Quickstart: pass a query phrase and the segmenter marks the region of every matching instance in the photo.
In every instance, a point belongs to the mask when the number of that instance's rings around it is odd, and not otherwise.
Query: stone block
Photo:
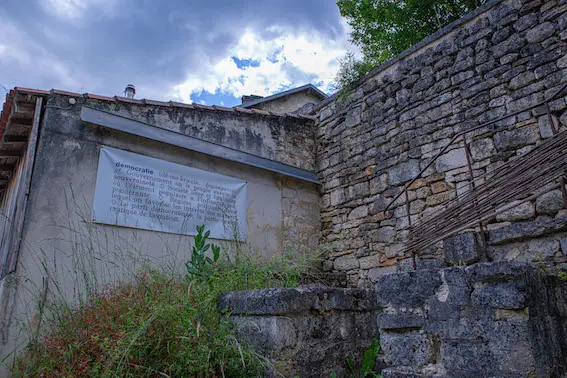
[[[460,148],[458,149],[452,150],[441,156],[437,159],[435,163],[437,172],[444,172],[452,170],[457,168],[466,166],[467,162],[466,155],[464,148]]]
[[[548,116],[547,115],[538,118],[538,124],[540,132],[541,137],[545,139],[549,138],[554,136],[553,129],[553,128],[557,128],[558,124],[558,120],[555,116],[551,116],[554,124],[552,125],[550,121]]]
[[[496,154],[496,151],[492,139],[488,138],[479,140],[475,140],[470,143],[470,148],[471,156],[474,161],[480,161],[490,157]]]
[[[409,366],[418,368],[434,362],[435,353],[433,343],[429,335],[415,331],[411,332],[396,333],[392,332],[382,332],[380,335],[380,341],[384,354],[384,360],[390,366]]]
[[[409,160],[392,167],[388,171],[388,181],[391,186],[397,185],[410,180],[417,176],[420,172],[419,161],[414,159],[415,160]]]
[[[352,127],[358,125],[361,121],[362,111],[360,107],[358,107],[349,111],[346,118],[346,127]]]
[[[450,189],[449,185],[446,182],[442,181],[438,181],[440,182],[433,183],[431,186],[431,190],[433,194],[437,194],[443,192],[444,192]]]
[[[537,274],[537,267],[529,263],[513,261],[498,261],[500,262],[482,263],[478,263],[468,267],[464,268],[466,272],[470,277],[473,283],[474,282],[505,281],[510,281],[517,280],[521,278],[525,279],[528,275]]]
[[[451,265],[468,265],[483,259],[483,254],[482,245],[478,234],[472,232],[468,232],[453,236],[443,240],[443,246],[445,263]]]
[[[508,131],[508,130],[503,131],[499,132],[494,135],[494,145],[498,151],[503,151],[516,148],[523,147],[528,144],[532,144],[536,142],[539,138],[539,133],[537,129],[533,127],[528,126],[517,129]]]
[[[384,307],[398,307],[415,308],[423,305],[436,291],[441,284],[441,277],[439,272],[435,270],[416,270],[418,271],[396,273],[383,276],[379,278],[375,286],[376,296],[378,305]]]
[[[472,287],[469,281],[470,280],[464,267],[453,267],[442,270],[443,287],[436,293],[436,299],[441,302],[445,302],[453,305],[462,306],[470,304],[470,295],[472,291]]]
[[[516,242],[531,238],[535,238],[547,234],[555,233],[567,230],[567,218],[554,218],[556,219],[527,221],[515,223],[508,226],[502,227],[494,230],[490,230],[488,234],[489,243],[492,245],[497,245]]]
[[[402,330],[415,329],[423,327],[425,322],[425,318],[423,314],[418,312],[406,311],[401,311],[394,313],[381,313],[378,317],[378,325],[380,329],[387,330],[395,330],[393,329]]]
[[[530,71],[526,71],[526,72],[521,73],[510,80],[510,84],[509,85],[511,90],[516,90],[524,87],[530,84],[536,80],[534,72]]]
[[[380,265],[380,260],[381,256],[378,254],[373,254],[373,255],[362,257],[359,259],[360,269],[365,269],[363,270],[379,267]]]
[[[524,289],[518,283],[510,282],[511,283],[503,282],[492,284],[493,283],[481,284],[475,288],[471,296],[472,302],[474,306],[483,307],[487,307],[501,309],[517,310],[525,308],[528,303],[528,296]]]
[[[330,200],[331,206],[336,206],[341,204],[345,202],[345,194],[344,189],[335,189],[337,190],[333,190],[330,194]]]
[[[238,339],[254,348],[257,352],[270,354],[281,350],[295,346],[297,342],[297,331],[291,319],[282,317],[265,316],[241,317],[236,316],[231,318],[231,323],[234,324]]]
[[[531,202],[525,202],[504,212],[497,215],[496,217],[497,221],[505,222],[506,221],[514,221],[525,220],[533,218],[536,214],[535,207]]]
[[[421,212],[425,207],[425,201],[421,200],[415,200],[410,203],[410,213],[413,214],[417,214]]]
[[[426,205],[429,206],[436,206],[448,201],[456,197],[456,191],[451,191],[447,192],[444,192],[427,197],[426,201]]]
[[[530,43],[537,43],[543,41],[553,35],[555,31],[555,27],[553,23],[549,22],[545,22],[539,25],[538,25],[531,29],[526,32],[526,40]]]
[[[536,210],[538,214],[554,215],[560,210],[565,208],[563,202],[563,198],[560,190],[553,190],[537,198],[536,203]]]
[[[535,13],[530,13],[518,19],[514,25],[514,29],[518,32],[520,32],[532,27],[537,24],[538,20],[537,14]]]
[[[493,368],[492,364],[494,363],[489,349],[486,344],[473,341],[466,341],[451,341],[443,342],[441,348],[441,362],[446,369],[451,372],[451,375],[457,377],[470,377],[493,376],[491,373]]]
[[[334,266],[335,270],[342,271],[346,271],[350,270],[357,269],[359,268],[359,264],[358,260],[354,254],[350,254],[348,255],[340,256],[334,260]]]
[[[379,279],[381,277],[385,275],[390,273],[394,273],[397,271],[397,267],[394,265],[390,265],[392,266],[388,266],[373,268],[368,270],[367,274],[367,278],[373,283],[376,283]]]
[[[348,218],[349,220],[353,220],[363,218],[367,216],[368,214],[368,206],[364,205],[356,208],[352,210],[349,214]]]
[[[347,190],[347,200],[350,200],[363,197],[369,194],[369,183],[367,182],[362,182],[348,187]]]
[[[444,262],[440,259],[426,258],[428,259],[421,258],[418,256],[416,256],[416,268],[419,270],[425,269],[426,270],[431,270],[440,269]],[[412,257],[401,260],[398,261],[398,272],[403,272],[414,271],[413,266]]]
[[[379,242],[391,243],[393,242],[396,235],[396,230],[392,227],[380,227],[375,233],[372,241]]]
[[[373,194],[381,193],[382,192],[388,188],[388,176],[387,174],[383,174],[378,177],[374,178],[370,181],[370,193]]]

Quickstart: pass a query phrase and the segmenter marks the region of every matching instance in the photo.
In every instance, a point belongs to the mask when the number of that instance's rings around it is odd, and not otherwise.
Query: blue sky
[[[127,83],[134,83],[137,89],[137,98],[146,98],[234,106],[244,94],[267,95],[312,82],[325,92],[331,92],[333,79],[338,67],[338,59],[353,48],[348,41],[348,30],[345,22],[340,16],[335,0],[264,0],[260,1],[216,0],[3,0],[0,5],[0,91],[18,86],[46,89],[53,88],[106,95],[120,95]]]

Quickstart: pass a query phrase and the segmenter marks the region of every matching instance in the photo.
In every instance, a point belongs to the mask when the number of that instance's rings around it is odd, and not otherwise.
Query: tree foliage
[[[351,75],[362,67],[372,67],[394,57],[422,40],[429,35],[482,5],[487,0],[339,0],[337,4],[343,17],[345,17],[352,28],[351,38],[353,43],[361,48],[364,58],[360,61],[344,60],[351,65],[351,70],[345,70],[346,65],[343,65],[337,79],[339,85],[346,80],[345,72]]]

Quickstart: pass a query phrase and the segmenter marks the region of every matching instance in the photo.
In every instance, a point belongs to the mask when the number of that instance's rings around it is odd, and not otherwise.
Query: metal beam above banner
[[[81,120],[87,123],[93,124],[116,130],[187,149],[205,154],[259,168],[313,183],[319,184],[315,173],[289,165],[238,150],[201,139],[189,136],[153,125],[137,121],[126,117],[103,111],[87,106],[82,106],[81,113]]]

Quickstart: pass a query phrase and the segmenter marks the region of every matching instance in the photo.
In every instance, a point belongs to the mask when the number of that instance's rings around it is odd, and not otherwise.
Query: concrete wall
[[[69,96],[51,95],[48,100],[40,131],[40,137],[23,234],[23,245],[17,270],[6,282],[2,296],[9,299],[12,314],[2,313],[3,327],[10,329],[10,334],[1,340],[0,350],[2,358],[11,352],[18,342],[27,341],[20,332],[21,326],[33,329],[38,321],[38,306],[45,293],[50,300],[62,296],[80,298],[80,294],[94,286],[126,278],[148,264],[182,273],[190,252],[192,237],[91,223],[91,217],[100,147],[109,146],[192,167],[242,179],[248,182],[246,222],[247,226],[246,244],[238,247],[265,259],[280,254],[289,248],[296,253],[306,253],[317,244],[320,227],[317,186],[263,170],[120,132],[83,123],[79,117],[81,105],[87,105],[260,156],[306,169],[314,169],[314,154],[313,127],[310,121],[287,117],[263,116],[216,110],[187,109],[180,107],[142,105],[77,98],[77,103],[69,109]],[[223,248],[223,253],[234,253],[236,246],[230,241],[217,241]]]
[[[305,92],[300,92],[290,95],[286,96],[267,102],[256,105],[253,107],[255,108],[267,111],[270,111],[278,113],[291,113],[295,112],[304,106],[308,104],[317,104],[320,102],[320,98]]]
[[[327,265],[327,269],[347,272],[352,284],[375,279],[384,272],[397,270],[395,265],[408,257],[400,254],[408,235],[408,223],[404,201],[398,201],[389,215],[383,210],[407,182],[415,177],[450,140],[456,133],[529,107],[549,98],[567,80],[567,3],[563,0],[538,1],[528,0],[489,1],[483,8],[435,34],[405,53],[375,70],[346,93],[329,101],[318,110],[319,122],[317,137],[317,169],[322,186],[322,231],[324,240],[333,244],[335,250]],[[510,159],[521,157],[552,135],[547,115],[525,112],[469,136],[474,177],[491,171]],[[470,183],[463,146],[455,143],[410,189],[409,194],[412,223],[416,223],[462,193]],[[528,202],[491,220],[488,226],[489,232],[517,221],[546,220],[564,216],[559,190],[535,201]],[[565,97],[549,102],[553,117],[561,132],[567,127],[567,103]],[[559,263],[567,261],[567,251],[556,238],[548,246],[544,261]],[[524,259],[541,259],[535,245],[524,253]],[[442,244],[438,244],[424,257],[439,258],[442,254]],[[497,259],[507,254],[495,253]]]

